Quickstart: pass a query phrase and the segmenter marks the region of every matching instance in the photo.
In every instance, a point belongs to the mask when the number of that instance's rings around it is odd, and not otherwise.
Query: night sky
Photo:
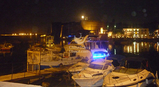
[[[24,32],[31,32],[46,33],[48,29],[51,29],[51,23],[54,22],[77,22],[81,20],[81,15],[87,16],[89,20],[107,21],[110,22],[114,19],[116,22],[131,23],[142,23],[154,21],[156,20],[159,21],[159,0],[0,0],[0,32],[3,33]]]

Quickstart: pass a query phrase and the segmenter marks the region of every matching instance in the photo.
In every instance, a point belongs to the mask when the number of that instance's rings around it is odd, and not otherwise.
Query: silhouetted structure
[[[83,29],[80,22],[75,22],[63,23],[59,22],[56,22],[52,23],[52,34],[50,34],[54,36],[54,40],[56,44],[57,43],[62,39],[63,39],[63,37],[68,38],[69,35],[76,35],[78,33],[82,33],[82,35],[85,35],[89,33],[89,32]],[[60,38],[60,33],[62,37]]]

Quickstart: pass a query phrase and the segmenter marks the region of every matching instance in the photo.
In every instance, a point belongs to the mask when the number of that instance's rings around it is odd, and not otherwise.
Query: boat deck
[[[144,69],[139,69],[127,68],[121,68],[114,70],[114,72],[118,72],[128,74],[136,74],[142,71]]]

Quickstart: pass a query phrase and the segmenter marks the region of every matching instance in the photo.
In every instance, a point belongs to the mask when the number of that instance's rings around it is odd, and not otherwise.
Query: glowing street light
[[[81,16],[82,19],[84,19],[84,16]]]

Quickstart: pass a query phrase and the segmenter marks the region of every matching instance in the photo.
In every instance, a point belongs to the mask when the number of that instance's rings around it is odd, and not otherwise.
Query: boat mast
[[[61,27],[60,38],[62,38],[63,34],[62,36],[63,28],[63,24]]]

